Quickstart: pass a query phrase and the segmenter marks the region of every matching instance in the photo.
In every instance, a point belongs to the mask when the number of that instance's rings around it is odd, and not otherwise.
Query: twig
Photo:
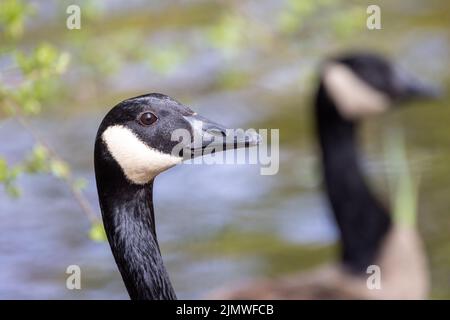
[[[48,152],[51,158],[62,163],[67,163],[63,159],[40,135],[32,126],[25,115],[23,115],[18,107],[11,103],[10,106],[13,110],[16,119],[25,130],[33,137],[35,141],[43,146]],[[65,178],[60,178],[68,187],[72,195],[79,205],[82,211],[90,221],[92,223],[99,222],[99,218],[82,191],[78,189],[74,186],[74,178],[70,172]]]

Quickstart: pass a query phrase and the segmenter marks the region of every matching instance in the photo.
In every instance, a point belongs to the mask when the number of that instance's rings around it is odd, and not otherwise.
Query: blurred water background
[[[75,1],[31,1],[36,11],[25,23],[26,31],[18,47],[26,52],[43,41],[71,54],[71,61],[67,71],[55,85],[56,89],[40,114],[32,119],[31,124],[71,166],[74,174],[87,180],[86,194],[91,204],[99,212],[93,169],[93,142],[99,123],[108,109],[125,98],[149,92],[165,93],[190,106],[200,113],[230,127],[280,128],[280,172],[273,176],[261,176],[257,165],[179,166],[157,177],[154,197],[158,234],[164,259],[179,297],[196,299],[221,286],[253,277],[275,276],[308,269],[335,260],[337,235],[322,188],[311,113],[311,97],[316,84],[315,72],[321,59],[335,53],[357,48],[385,53],[403,67],[427,81],[441,85],[447,93],[450,87],[450,1],[376,1],[382,10],[382,29],[371,31],[366,28],[366,8],[371,3],[363,1],[287,1],[264,0],[221,1],[217,0],[173,1]],[[92,241],[88,236],[90,225],[64,183],[48,174],[21,175],[17,182],[22,194],[14,199],[0,189],[0,299],[125,299],[127,294],[107,243]],[[383,133],[394,126],[405,132],[409,159],[421,176],[419,204],[419,230],[424,240],[430,264],[433,298],[450,298],[450,132],[448,126],[450,107],[446,101],[428,104],[421,103],[367,121],[360,128],[364,167],[381,198],[388,198],[385,186],[385,165],[382,152]],[[11,164],[21,160],[34,145],[33,137],[13,119],[0,113],[0,154]],[[82,30],[67,30],[65,8],[70,4],[79,4],[82,11]],[[67,290],[65,269],[70,264],[80,265],[82,272],[82,290]],[[1,81],[11,85],[21,79],[18,70],[6,68],[14,63],[3,57],[0,61]]]

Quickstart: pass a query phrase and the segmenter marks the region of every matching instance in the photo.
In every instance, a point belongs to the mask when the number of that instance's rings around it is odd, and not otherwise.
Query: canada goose
[[[319,87],[315,99],[314,112],[322,162],[326,191],[337,225],[340,231],[341,247],[340,263],[303,274],[283,277],[272,280],[253,281],[235,288],[219,290],[212,294],[212,298],[233,299],[388,299],[402,298],[421,299],[426,297],[428,289],[427,265],[420,238],[415,228],[394,223],[388,210],[376,198],[366,183],[358,161],[355,131],[359,121],[369,115],[379,113],[413,98],[428,98],[435,92],[402,72],[383,58],[372,54],[358,53],[330,59],[324,63],[321,70]],[[381,289],[369,290],[367,280],[370,275],[366,273],[371,265],[379,266],[381,275]]]
[[[172,167],[186,159],[190,159],[203,153],[207,148],[230,149],[255,145],[259,142],[259,136],[255,134],[237,135],[233,136],[221,126],[198,115],[189,108],[165,95],[153,93],[125,100],[118,104],[106,115],[101,124],[96,137],[94,158],[96,179],[100,205],[106,234],[115,260],[131,299],[177,299],[160,252],[156,234],[152,192],[155,178],[158,174]],[[189,133],[189,139],[176,140],[171,136],[179,128]],[[199,144],[190,137],[201,137]],[[174,153],[180,142],[182,149]]]

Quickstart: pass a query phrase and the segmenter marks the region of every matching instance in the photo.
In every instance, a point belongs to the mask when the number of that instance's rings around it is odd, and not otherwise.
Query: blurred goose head
[[[324,63],[321,73],[322,81],[327,93],[333,102],[340,116],[347,120],[354,121],[370,115],[380,113],[392,107],[401,105],[405,102],[417,99],[426,99],[438,96],[438,90],[422,82],[417,78],[411,75],[405,70],[390,63],[386,58],[370,53],[357,53],[330,59]]]

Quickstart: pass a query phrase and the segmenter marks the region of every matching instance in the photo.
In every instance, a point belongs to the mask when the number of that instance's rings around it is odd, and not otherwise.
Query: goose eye
[[[140,115],[138,120],[141,125],[148,126],[154,123],[157,119],[156,115],[150,112],[146,112]]]

